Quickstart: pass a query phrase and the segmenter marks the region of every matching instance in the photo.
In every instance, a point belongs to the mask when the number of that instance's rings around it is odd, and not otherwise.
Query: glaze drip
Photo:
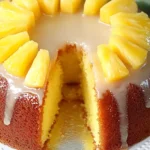
[[[24,79],[18,78],[11,75],[7,73],[2,65],[0,65],[0,72],[1,76],[2,76],[7,80],[8,84],[8,89],[6,99],[5,109],[4,116],[4,123],[5,125],[9,125],[10,124],[13,113],[14,108],[17,98],[21,95],[19,94],[28,93],[32,93],[38,96],[39,103],[41,106],[44,94],[44,90],[43,89],[39,89],[29,88],[25,86],[24,87],[23,81],[24,83]]]
[[[146,107],[149,108],[150,108],[150,98],[149,94],[150,92],[150,79],[146,79],[146,80],[142,82],[140,86],[142,87],[145,97],[146,101]]]

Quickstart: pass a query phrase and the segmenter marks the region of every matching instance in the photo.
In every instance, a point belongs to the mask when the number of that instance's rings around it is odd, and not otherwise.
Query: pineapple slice
[[[3,1],[1,2],[0,3],[0,21],[6,21],[10,20],[8,21],[24,22],[27,26],[29,28],[34,26],[35,24],[35,18],[33,12],[27,10],[20,7],[18,7],[12,3],[11,2]]]
[[[124,37],[130,41],[140,46],[141,47],[142,47],[147,50],[150,50],[150,42],[149,44],[150,36],[150,30],[142,29],[134,27],[128,26],[116,26],[118,27],[113,27],[112,30],[112,34],[115,35],[119,35]]]
[[[12,75],[20,77],[24,77],[28,71],[38,51],[38,45],[37,43],[33,41],[30,41],[26,43],[21,47],[12,55],[3,63],[4,68],[8,71],[8,73],[12,74]]]
[[[0,40],[0,63],[4,62],[7,58],[11,56],[14,52],[18,50],[18,48],[24,44],[25,43],[29,41],[29,36],[27,32],[21,32],[23,33],[19,33],[14,35],[10,35]]]
[[[110,17],[113,15],[118,13],[119,12],[127,12],[136,13],[138,10],[137,4],[136,4],[135,0],[113,0],[109,2],[100,9],[100,17],[101,21],[102,21],[106,23],[110,23]]]
[[[84,14],[87,15],[95,15],[99,13],[101,7],[109,1],[110,0],[86,0],[84,6]]]
[[[58,13],[60,5],[60,0],[38,0],[38,1],[43,12],[50,15],[53,15]]]
[[[148,51],[147,51],[144,49],[131,42],[124,38],[120,36],[112,36],[110,39],[110,43],[112,50],[116,52],[124,62],[125,63],[132,67],[133,69],[137,69],[139,68],[145,63],[147,56]]]
[[[23,22],[18,22],[12,21],[14,22],[9,22],[5,21],[7,22],[0,22],[0,38],[2,38],[9,35],[14,34],[21,32],[26,31],[28,30],[27,25]]]
[[[43,50],[41,49],[38,53],[35,59],[34,60],[32,65],[29,71],[26,76],[24,84],[29,87],[34,88],[40,88],[44,87],[47,77],[49,70],[50,65],[50,61],[49,52],[47,50]]]
[[[83,0],[60,0],[60,6],[61,12],[68,13],[76,13],[78,11],[82,4]]]
[[[98,47],[98,52],[97,50],[98,55],[102,68],[102,69],[104,73],[104,75],[107,81],[111,82],[114,81],[119,80],[128,76],[129,75],[129,71],[128,70],[124,64],[118,56],[112,51],[111,50],[109,46],[107,45],[101,45],[99,46]]]
[[[39,18],[40,14],[40,8],[38,3],[37,0],[13,0],[14,3],[19,6],[29,10],[33,12],[36,19]]]
[[[121,13],[116,14],[112,16],[111,15],[110,21],[112,26],[122,25],[135,27],[143,29],[144,28],[149,30],[150,28],[150,20],[147,14],[143,13],[144,12],[138,13],[134,13],[136,14],[131,13],[127,13],[119,12]]]

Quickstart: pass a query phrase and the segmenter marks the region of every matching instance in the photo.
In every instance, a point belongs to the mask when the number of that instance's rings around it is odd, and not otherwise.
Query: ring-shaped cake
[[[149,85],[150,68],[149,70],[150,58],[149,52],[150,48],[150,20],[147,14],[143,12],[138,12],[138,8],[135,0],[113,0],[109,2],[106,0],[46,0],[14,0],[9,2],[5,1],[0,2],[0,101],[0,142],[21,150],[40,150],[45,148],[46,143],[50,138],[50,132],[54,125],[56,119],[56,115],[59,115],[59,104],[62,99],[67,99],[71,100],[77,97],[83,101],[86,121],[86,125],[91,131],[96,149],[107,150],[116,150],[125,149],[150,135],[150,103],[149,99],[150,95]],[[66,95],[72,90],[71,86],[79,88],[80,94]],[[45,48],[49,50],[42,49],[38,50],[38,42],[40,48]],[[100,22],[97,16],[100,10]],[[84,5],[83,14],[81,11]]]

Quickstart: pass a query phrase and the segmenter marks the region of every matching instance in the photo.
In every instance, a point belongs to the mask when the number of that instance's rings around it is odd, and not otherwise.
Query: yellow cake
[[[109,2],[106,0],[88,0],[84,1],[80,0],[12,0],[11,2],[5,1],[0,2],[0,92],[0,142],[6,144],[19,150],[38,150],[45,149],[47,145],[50,150],[52,145],[46,143],[51,139],[50,134],[57,120],[55,116],[59,116],[60,102],[63,100],[71,101],[72,104],[77,99],[83,103],[83,112],[85,112],[85,128],[88,127],[93,138],[94,144],[92,149],[111,150],[118,150],[123,149],[138,142],[150,134],[150,117],[149,101],[145,98],[149,97],[149,73],[150,28],[150,21],[148,15],[142,12],[138,12],[138,8],[135,0],[113,0]]]

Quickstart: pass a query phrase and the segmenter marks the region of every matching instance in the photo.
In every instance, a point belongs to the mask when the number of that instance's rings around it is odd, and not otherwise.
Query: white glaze
[[[109,26],[98,21],[98,17],[90,17],[82,16],[80,13],[75,15],[61,14],[54,17],[46,16],[42,17],[39,21],[37,26],[33,29],[31,35],[31,39],[32,39],[39,43],[39,47],[47,49],[50,51],[50,55],[52,60],[54,59],[57,53],[58,48],[59,48],[67,42],[72,43],[76,43],[79,45],[83,46],[88,55],[90,60],[93,65],[93,69],[95,76],[96,84],[96,88],[99,99],[106,90],[110,90],[114,94],[116,99],[118,103],[120,113],[121,123],[120,128],[123,147],[125,147],[127,143],[126,142],[128,134],[127,131],[128,127],[127,114],[126,99],[127,89],[126,89],[129,83],[134,83],[140,85],[143,81],[147,80],[150,74],[149,66],[147,65],[140,70],[132,71],[131,75],[127,78],[118,82],[112,83],[107,83],[104,79],[98,58],[96,54],[97,46],[101,44],[107,44],[109,39],[110,31],[110,26]],[[150,57],[149,55],[147,64],[150,64]],[[23,87],[23,91],[27,91]],[[8,112],[7,108],[5,112]],[[12,84],[11,81],[8,82]],[[18,81],[21,79],[17,79]]]
[[[24,79],[22,78],[15,77],[7,73],[3,66],[1,64],[0,67],[0,75],[7,79],[8,85],[9,86],[8,89],[6,99],[5,109],[4,118],[4,123],[5,125],[9,125],[10,124],[13,113],[14,108],[16,101],[20,94],[29,92],[30,93],[36,94],[38,96],[39,104],[41,105],[42,103],[44,90],[43,89],[39,89],[29,88],[25,86],[24,87],[23,81],[24,83]]]
[[[53,59],[56,54],[57,50],[67,42],[80,44],[81,45],[86,45],[89,49],[85,49],[92,53],[94,52],[95,53],[99,44],[107,43],[108,42],[108,38],[110,34],[110,28],[109,26],[99,22],[97,16],[90,17],[84,16],[82,16],[80,12],[79,14],[72,15],[62,14],[53,17],[47,16],[42,16],[37,24],[37,25],[32,31],[31,35],[31,39],[33,39],[37,42],[39,43],[39,47],[42,48],[48,49],[50,51],[50,55],[52,59]]]
[[[150,78],[147,79],[142,82],[140,86],[142,87],[145,97],[146,101],[145,101],[147,109],[148,108],[150,108]]]

